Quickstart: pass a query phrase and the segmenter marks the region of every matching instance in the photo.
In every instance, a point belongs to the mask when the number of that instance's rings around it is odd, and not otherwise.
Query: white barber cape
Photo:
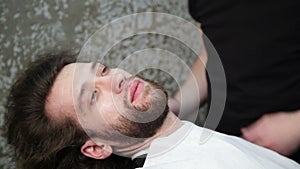
[[[168,136],[156,139],[151,144],[143,169],[300,169],[300,165],[294,161],[278,154],[275,152],[246,141],[240,138],[223,134],[199,127],[189,122],[183,121],[184,125],[175,132]]]

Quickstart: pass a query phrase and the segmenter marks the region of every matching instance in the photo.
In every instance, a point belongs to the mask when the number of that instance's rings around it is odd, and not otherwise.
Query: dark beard
[[[156,119],[153,121],[145,123],[140,123],[129,120],[126,118],[119,118],[120,124],[121,125],[117,125],[115,129],[121,133],[129,137],[140,138],[148,138],[153,136],[162,125],[169,111],[169,109],[167,105],[166,108],[162,114]]]
[[[128,136],[128,137],[141,138],[148,138],[153,136],[162,125],[166,118],[169,111],[169,108],[166,101],[165,109],[164,110],[157,118],[152,121],[143,123],[132,121],[121,115],[122,116],[118,119],[119,123],[115,126],[113,128],[122,134]],[[147,82],[151,85],[153,89],[158,89],[164,92],[167,100],[168,96],[167,93],[161,86],[156,83],[144,79],[140,77],[139,77]],[[130,108],[129,103],[125,101],[124,103],[126,107]]]

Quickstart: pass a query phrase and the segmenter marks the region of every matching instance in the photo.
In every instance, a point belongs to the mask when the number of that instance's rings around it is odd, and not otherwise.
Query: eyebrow
[[[91,67],[91,71],[93,71],[98,63],[97,62],[93,62]]]
[[[84,84],[81,85],[80,93],[78,98],[79,106],[79,111],[82,112],[83,112],[82,105],[83,103],[82,98],[85,88],[84,86],[86,85]]]

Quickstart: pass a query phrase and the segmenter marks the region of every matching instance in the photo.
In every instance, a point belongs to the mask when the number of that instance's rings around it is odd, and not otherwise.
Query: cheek
[[[117,101],[107,100],[106,101],[102,101],[102,102],[98,104],[97,109],[98,107],[98,112],[100,113],[102,118],[108,123],[106,124],[112,124],[116,122],[120,115],[118,110],[121,108],[116,102]]]

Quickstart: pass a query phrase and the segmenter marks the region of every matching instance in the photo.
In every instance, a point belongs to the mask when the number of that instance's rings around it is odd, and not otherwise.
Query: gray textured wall
[[[27,63],[35,59],[37,54],[41,52],[45,49],[53,48],[70,48],[75,51],[79,51],[83,44],[94,31],[115,19],[127,15],[139,12],[160,12],[172,14],[180,17],[192,22],[187,9],[187,0],[123,0],[119,1],[113,0],[19,0],[1,0],[0,5],[0,70],[1,74],[0,79],[0,128],[3,128],[3,117],[5,97],[14,77],[18,71],[24,69]],[[116,45],[113,50],[109,53],[111,60],[116,60],[121,59],[137,50],[151,47],[153,48],[158,47],[174,53],[182,58],[190,66],[196,56],[184,45],[176,40],[162,35],[152,35],[146,35],[134,36],[123,41]],[[178,87],[172,78],[167,74],[163,72],[154,70],[150,70],[142,73],[145,77],[160,81],[167,89],[171,95],[176,91]],[[9,155],[9,149],[5,143],[5,139],[0,136],[0,168],[13,168],[13,164]],[[178,71],[180,75],[180,67],[178,67]],[[176,29],[176,24],[173,28]]]

